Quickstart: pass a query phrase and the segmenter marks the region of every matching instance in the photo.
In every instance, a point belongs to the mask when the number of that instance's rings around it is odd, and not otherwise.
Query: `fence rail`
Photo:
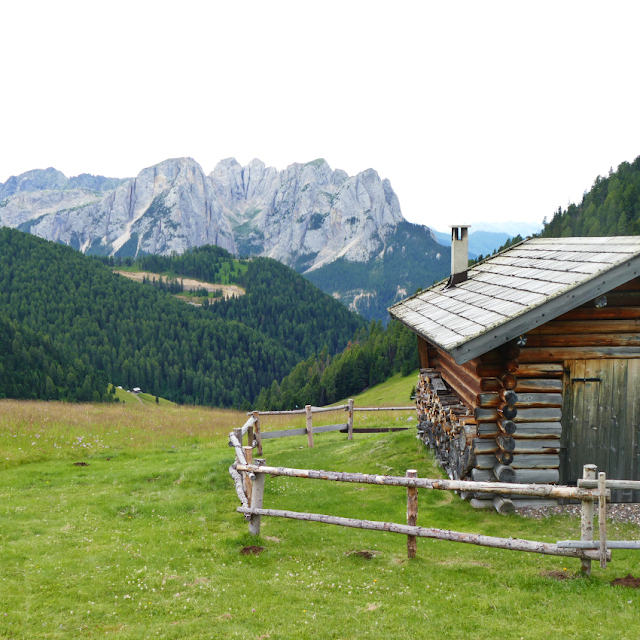
[[[410,406],[390,407],[354,407],[353,411],[396,411],[415,410],[416,408],[414,404]],[[260,416],[275,415],[302,415],[306,413],[306,409],[303,409],[276,411],[261,411],[257,412]],[[349,410],[349,405],[347,404],[325,407],[316,407],[309,405],[311,408],[311,413],[319,413],[340,410]],[[248,412],[247,415],[252,415],[256,412]]]
[[[365,433],[370,431],[364,428],[354,429],[353,424],[355,411],[398,411],[415,410],[415,406],[391,407],[354,407],[354,399],[349,399],[348,403],[329,407],[315,407],[311,405],[306,405],[305,409],[300,409],[285,411],[255,411],[247,414],[249,418],[242,428],[242,437],[248,433],[256,433],[255,438],[250,437],[250,444],[257,443],[259,454],[262,454],[261,440],[294,436],[307,435],[309,448],[314,446],[314,434],[338,431],[346,432],[350,441],[353,437],[353,433]],[[300,428],[261,432],[260,417],[275,415],[306,415],[306,427]],[[330,425],[313,426],[313,414],[344,410],[348,412],[347,422]],[[380,432],[382,429],[370,429],[371,433]],[[394,428],[392,430],[396,431],[404,428]],[[391,429],[383,429],[388,432]]]

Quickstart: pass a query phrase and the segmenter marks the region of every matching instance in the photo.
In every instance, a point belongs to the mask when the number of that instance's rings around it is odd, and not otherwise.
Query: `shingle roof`
[[[640,275],[640,236],[589,238],[534,238],[523,242],[472,267],[468,272],[468,279],[445,292],[445,280],[390,307],[389,314],[431,342],[448,352],[461,364],[522,334]]]

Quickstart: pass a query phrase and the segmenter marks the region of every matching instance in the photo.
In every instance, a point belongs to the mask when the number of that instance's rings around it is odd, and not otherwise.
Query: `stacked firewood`
[[[472,424],[475,423],[470,410],[462,402],[436,369],[422,369],[416,391],[416,403],[418,415],[418,431],[420,440],[434,451],[437,461],[447,472],[451,479],[465,479],[473,466],[473,456],[470,444],[473,438]]]
[[[437,459],[452,479],[468,479],[476,481],[526,482],[558,483],[562,396],[562,369],[558,365],[519,363],[520,347],[512,342],[460,366],[446,353],[439,349],[429,348],[429,368],[422,369],[416,395],[419,423],[419,438],[433,450]],[[480,506],[477,501],[496,498],[503,507],[498,495],[479,494],[474,497],[474,506]]]

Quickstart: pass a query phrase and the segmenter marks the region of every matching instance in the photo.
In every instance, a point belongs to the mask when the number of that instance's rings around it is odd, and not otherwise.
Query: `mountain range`
[[[138,256],[151,253],[164,255],[211,243],[243,256],[257,255],[274,258],[312,279],[325,291],[368,318],[387,320],[386,307],[402,296],[445,276],[449,265],[449,249],[438,244],[430,228],[406,222],[389,180],[383,179],[371,168],[352,176],[320,159],[305,163],[295,163],[280,171],[256,159],[244,167],[231,158],[220,161],[211,173],[205,174],[200,165],[191,158],[177,158],[143,169],[135,178],[121,179],[84,174],[69,179],[57,169],[35,170],[10,178],[0,186],[0,225],[14,228],[73,247],[89,255]]]

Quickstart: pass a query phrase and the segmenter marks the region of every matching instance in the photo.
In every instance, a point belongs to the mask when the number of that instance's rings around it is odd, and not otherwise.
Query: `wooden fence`
[[[249,434],[249,445],[256,447],[260,456],[262,452],[262,440],[303,435],[307,434],[308,446],[314,447],[314,434],[338,431],[348,433],[348,439],[352,441],[354,431],[360,433],[403,430],[407,428],[390,428],[378,429],[354,428],[354,412],[361,411],[398,411],[415,410],[415,406],[387,407],[354,407],[354,399],[349,399],[347,404],[325,407],[315,407],[308,405],[303,409],[284,411],[256,411],[246,414],[250,417],[241,429],[235,429],[233,433],[240,442],[245,434]],[[260,416],[285,415],[302,415],[306,415],[306,426],[302,428],[262,432],[261,427]],[[330,412],[333,411],[347,411],[347,422],[329,425],[313,426],[313,414]]]
[[[611,496],[611,489],[625,489],[640,490],[640,481],[607,480],[604,472],[597,473],[596,465],[585,465],[577,487],[548,484],[524,484],[505,482],[487,482],[418,478],[416,470],[407,470],[406,476],[391,476],[267,466],[264,458],[253,459],[253,448],[262,456],[262,441],[266,434],[260,434],[259,415],[271,415],[291,412],[254,412],[242,428],[236,429],[229,434],[229,445],[235,447],[236,459],[229,469],[241,506],[236,509],[249,521],[249,533],[259,535],[262,516],[278,517],[407,535],[407,551],[409,559],[415,557],[418,537],[452,541],[482,546],[581,559],[583,573],[591,575],[591,560],[599,560],[601,568],[605,568],[611,559],[611,549],[640,549],[640,541],[607,541],[606,520],[606,505]],[[417,526],[418,489],[499,494],[494,499],[498,512],[504,513],[499,504],[513,505],[502,496],[520,495],[541,498],[578,500],[582,502],[581,521],[581,539],[560,541],[554,544],[528,540],[498,537]],[[263,508],[264,487],[266,475],[341,482],[407,487],[407,525],[403,524],[347,518],[328,515]],[[307,428],[287,430],[286,435],[309,435],[309,446],[313,446],[313,428],[309,419],[314,409],[307,405],[304,412],[307,416]],[[599,540],[594,540],[594,515],[596,501],[598,505]],[[351,399],[348,405],[326,408],[330,410],[349,409],[351,426],[354,407]],[[248,434],[249,445],[244,446],[244,436]],[[350,440],[353,432],[348,431]]]

